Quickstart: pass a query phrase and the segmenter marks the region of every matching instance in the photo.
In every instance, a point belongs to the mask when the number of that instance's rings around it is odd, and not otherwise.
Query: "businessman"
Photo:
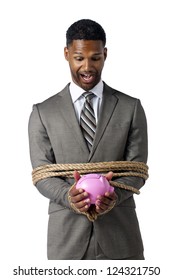
[[[106,40],[106,34],[101,25],[92,20],[82,19],[72,24],[68,29],[66,35],[66,45],[64,49],[64,55],[69,65],[72,80],[58,93],[39,104],[34,105],[29,122],[29,137],[31,161],[34,169],[43,165],[59,163],[63,164],[70,163],[77,163],[123,161],[147,162],[147,127],[145,113],[139,100],[116,90],[107,85],[102,79],[102,72],[107,55]],[[49,199],[49,214],[47,251],[49,260],[79,259],[84,260],[133,259],[140,260],[144,259],[144,249],[135,207],[134,195],[132,191],[118,188],[112,193],[107,192],[103,195],[97,197],[96,205],[91,205],[88,193],[82,189],[76,189],[76,184],[81,175],[78,171],[74,169],[74,178],[58,177],[52,177],[40,180],[36,184],[38,191]],[[145,180],[138,177],[130,177],[112,178],[113,172],[107,172],[106,177],[108,181],[113,180],[117,182],[129,185],[139,189],[144,185]],[[98,217],[93,222],[88,219],[87,214],[93,212]]]

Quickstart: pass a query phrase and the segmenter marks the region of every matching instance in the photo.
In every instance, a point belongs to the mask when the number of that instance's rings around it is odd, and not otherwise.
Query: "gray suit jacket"
[[[29,121],[29,130],[30,152],[33,169],[44,164],[61,163],[74,163],[108,161],[139,161],[147,163],[147,129],[145,113],[138,99],[131,97],[111,88],[104,83],[103,100],[94,143],[92,150],[89,155],[88,150],[77,120],[69,91],[68,84],[62,91],[43,102],[34,106]],[[77,214],[72,211],[68,202],[67,196],[68,190],[75,180],[71,179],[57,178],[50,178],[39,181],[36,186],[41,194],[50,199],[49,208],[48,241],[48,259],[81,259],[87,247],[89,240],[92,224],[84,215]],[[108,213],[98,218],[94,223],[95,236],[100,246],[106,255],[113,259],[120,259],[136,255],[143,251],[143,246],[139,227],[135,209],[135,204],[132,192],[116,188],[116,192],[118,196],[117,205]],[[143,179],[131,177],[115,179],[120,182],[126,183],[140,189],[144,183]]]

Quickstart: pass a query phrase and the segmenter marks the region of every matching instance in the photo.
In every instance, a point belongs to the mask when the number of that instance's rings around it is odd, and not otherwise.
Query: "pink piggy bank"
[[[83,176],[82,176],[77,183],[76,186],[77,189],[81,188],[86,191],[89,195],[90,201],[91,199],[91,204],[95,204],[96,200],[98,195],[104,195],[106,191],[107,192],[113,192],[114,190],[115,189],[111,186],[110,185],[107,179],[103,176],[99,174],[88,174]]]

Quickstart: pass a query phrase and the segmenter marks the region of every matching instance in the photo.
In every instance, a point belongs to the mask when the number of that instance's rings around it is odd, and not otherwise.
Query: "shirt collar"
[[[77,85],[72,81],[70,84],[69,88],[73,103],[75,103],[85,91]],[[92,89],[90,91],[95,94],[98,98],[102,98],[103,90],[103,82],[101,79],[100,82]]]

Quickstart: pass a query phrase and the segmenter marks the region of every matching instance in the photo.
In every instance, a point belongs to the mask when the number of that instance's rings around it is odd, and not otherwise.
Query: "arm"
[[[135,161],[147,163],[148,149],[147,124],[145,113],[141,104],[139,100],[136,100],[133,116],[130,127],[125,150],[124,159],[126,161]],[[115,181],[132,186],[139,189],[146,183],[143,179],[136,177],[125,177],[123,178],[115,179]],[[116,205],[117,205],[128,199],[129,197],[133,195],[133,193],[122,189],[116,188],[116,192],[118,197]]]
[[[55,159],[54,154],[49,137],[40,115],[39,110],[37,105],[34,105],[29,121],[29,135],[30,155],[31,159],[32,167],[35,168],[42,165],[55,163]],[[54,177],[39,181],[36,185],[37,188],[40,193],[51,200],[55,201],[58,204],[60,204],[65,207],[70,207],[68,202],[67,195],[69,188],[72,186],[64,180],[56,177],[55,179]]]

